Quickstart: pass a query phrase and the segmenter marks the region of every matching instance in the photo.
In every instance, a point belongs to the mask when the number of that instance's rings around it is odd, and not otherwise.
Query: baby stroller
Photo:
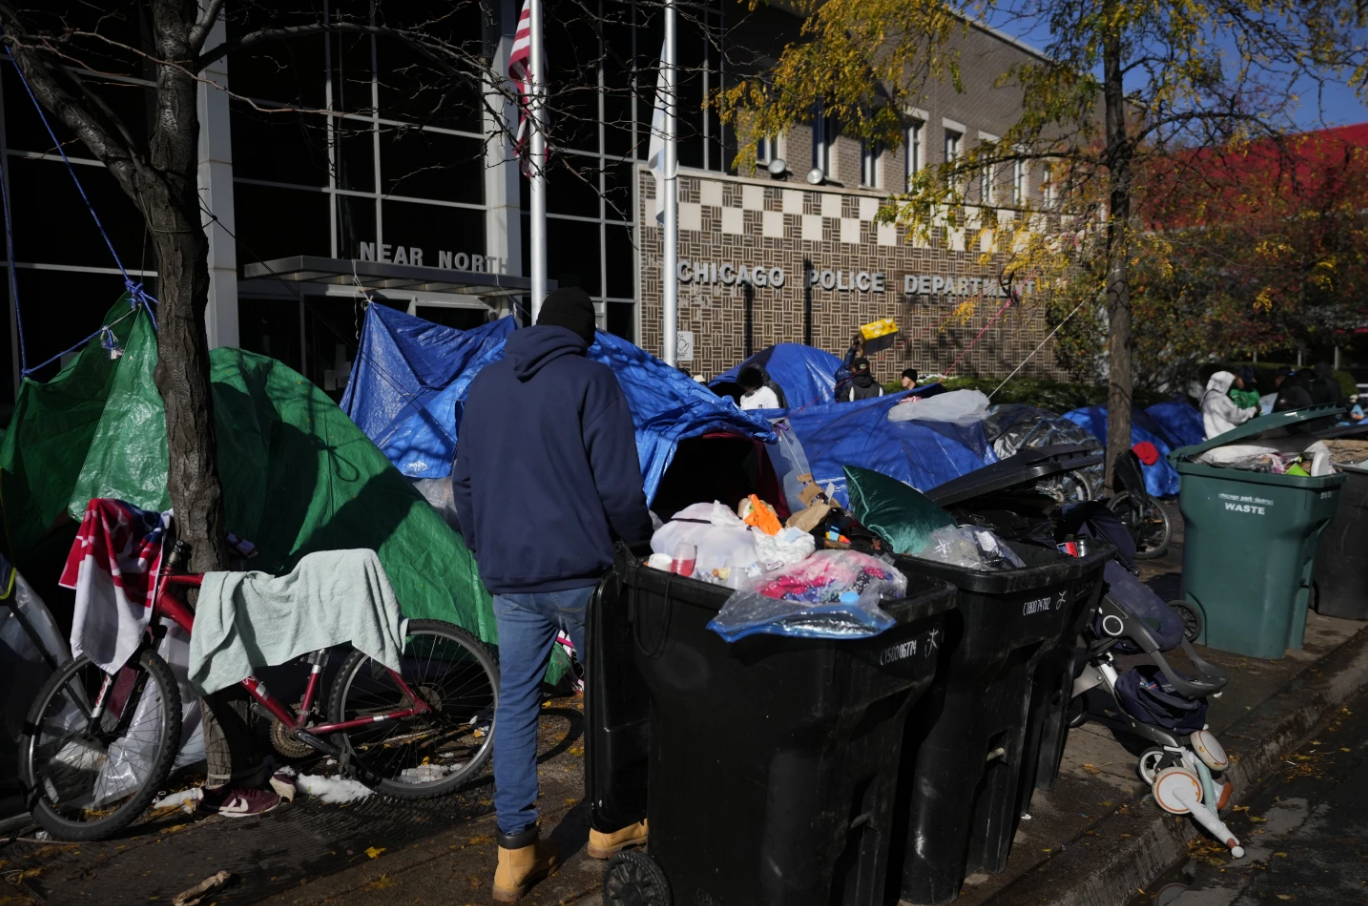
[[[1151,744],[1139,755],[1138,774],[1151,787],[1160,806],[1179,815],[1189,813],[1235,852],[1239,843],[1215,815],[1227,803],[1232,785],[1216,778],[1230,765],[1223,748],[1206,726],[1207,698],[1219,694],[1229,680],[1224,673],[1194,652],[1183,617],[1132,574],[1134,551],[1130,533],[1112,511],[1097,503],[1082,503],[1063,508],[1060,530],[1064,533],[1102,539],[1116,546],[1117,556],[1106,565],[1104,590],[1096,613],[1083,632],[1086,644],[1076,664],[1069,726],[1081,726],[1091,714]],[[1174,668],[1166,655],[1181,649],[1198,675],[1192,678]],[[1121,655],[1143,655],[1150,661],[1123,672],[1116,658]]]

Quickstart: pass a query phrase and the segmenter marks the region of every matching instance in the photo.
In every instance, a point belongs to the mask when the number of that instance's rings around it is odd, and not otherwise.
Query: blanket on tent
[[[382,450],[404,422],[416,417],[440,433],[451,413],[431,408],[434,398],[472,364],[494,348],[498,348],[516,326],[513,318],[502,318],[468,331],[445,327],[380,304],[371,304],[368,309],[354,362],[366,364],[363,368],[355,366],[340,405],[343,410]]]
[[[1204,425],[1200,411],[1185,398],[1177,397],[1148,407],[1143,412],[1157,427],[1160,433],[1173,449],[1202,443],[1205,436]]]
[[[210,353],[219,465],[229,529],[258,545],[257,568],[277,574],[288,573],[305,554],[319,550],[369,548],[377,552],[407,617],[448,619],[489,642],[497,640],[491,602],[463,542],[336,404],[298,373],[271,358],[222,347]],[[168,509],[165,413],[151,376],[157,361],[155,334],[145,314],[114,327],[124,354],[114,361],[99,345],[89,346],[51,382],[24,381],[0,454],[0,492],[12,559],[22,571],[55,525],[81,517],[90,498],[113,497],[156,512]]]
[[[1177,495],[1179,488],[1179,476],[1176,470],[1167,460],[1167,455],[1172,449],[1162,435],[1162,430],[1142,409],[1133,413],[1132,436],[1132,446],[1147,441],[1154,444],[1161,456],[1154,465],[1142,465],[1147,490],[1151,495],[1164,497]],[[1077,409],[1066,413],[1064,417],[1084,427],[1105,444],[1107,435],[1107,409],[1101,405]]]
[[[709,382],[709,386],[720,392],[725,392],[725,385],[734,385],[741,369],[750,365],[760,366],[784,389],[789,405],[793,408],[834,402],[835,373],[842,366],[842,359],[823,350],[797,343],[781,343],[759,351]]]
[[[802,447],[815,480],[823,487],[834,485],[836,498],[843,506],[848,504],[844,466],[851,465],[879,472],[924,491],[997,461],[980,421],[966,427],[945,423],[918,421],[889,421],[888,412],[908,394],[898,394],[850,403],[833,403],[791,411],[786,418]]]
[[[648,502],[652,499],[680,440],[712,433],[726,432],[770,442],[775,438],[766,421],[738,409],[730,400],[719,398],[714,393],[632,343],[600,330],[588,354],[590,358],[608,365],[616,373],[633,416],[638,451]],[[449,475],[458,439],[462,405],[474,377],[484,366],[503,357],[502,338],[471,359],[458,377],[427,401],[421,411],[405,416],[390,434],[372,439],[401,472],[412,478],[441,478]],[[363,412],[370,405],[363,388],[374,385],[373,363],[357,355],[347,393],[354,411]],[[383,330],[383,323],[389,316],[370,306],[362,334]],[[404,344],[401,337],[400,348],[415,358],[423,352]],[[452,329],[433,326],[432,339]],[[370,423],[364,415],[357,424]]]

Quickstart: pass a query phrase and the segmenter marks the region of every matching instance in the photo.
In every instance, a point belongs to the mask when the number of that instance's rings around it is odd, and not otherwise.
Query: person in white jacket
[[[1229,391],[1235,380],[1235,375],[1227,371],[1218,371],[1210,377],[1200,405],[1205,431],[1205,439],[1210,439],[1231,430],[1237,426],[1246,422],[1256,415],[1258,411],[1256,407],[1240,408],[1229,396]]]

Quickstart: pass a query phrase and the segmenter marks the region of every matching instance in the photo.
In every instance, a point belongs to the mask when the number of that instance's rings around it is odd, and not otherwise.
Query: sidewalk
[[[461,795],[428,802],[398,803],[373,797],[343,807],[305,798],[262,818],[193,820],[181,814],[126,839],[77,846],[15,842],[0,849],[0,868],[13,882],[16,870],[24,872],[20,888],[0,889],[0,904],[169,903],[175,895],[223,868],[237,876],[234,885],[206,899],[204,906],[262,902],[294,906],[355,903],[488,904],[495,857],[489,775]],[[1134,772],[1136,757],[1102,726],[1090,724],[1071,732],[1056,789],[1036,792],[1004,873],[969,877],[958,902],[964,906],[1020,906],[1047,903],[1116,906],[1185,855],[1187,842],[1197,834],[1191,822],[1160,813]],[[1368,681],[1368,635],[1359,623],[1325,618],[1310,614],[1305,649],[1277,661],[1260,661],[1203,650],[1202,655],[1231,673],[1231,686],[1209,711],[1210,727],[1239,761],[1232,770],[1237,804],[1323,716]],[[589,825],[583,790],[583,722],[579,701],[559,698],[544,709],[541,733],[543,822],[568,856],[566,866],[525,901],[530,904],[599,904],[598,888],[603,865],[583,855]],[[1147,564],[1142,576],[1166,599],[1178,596],[1182,536],[1164,559]],[[1182,521],[1172,512],[1179,536]]]

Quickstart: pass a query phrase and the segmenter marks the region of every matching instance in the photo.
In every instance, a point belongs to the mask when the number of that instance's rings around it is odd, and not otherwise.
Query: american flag
[[[519,157],[523,174],[529,178],[534,174],[530,151],[530,131],[532,89],[531,74],[529,65],[531,56],[531,29],[532,21],[531,0],[524,0],[521,10],[509,61],[509,76],[514,82],[518,91],[519,122],[515,138],[515,154]],[[545,66],[542,60],[541,71],[545,79]],[[543,111],[543,124],[546,115]]]

